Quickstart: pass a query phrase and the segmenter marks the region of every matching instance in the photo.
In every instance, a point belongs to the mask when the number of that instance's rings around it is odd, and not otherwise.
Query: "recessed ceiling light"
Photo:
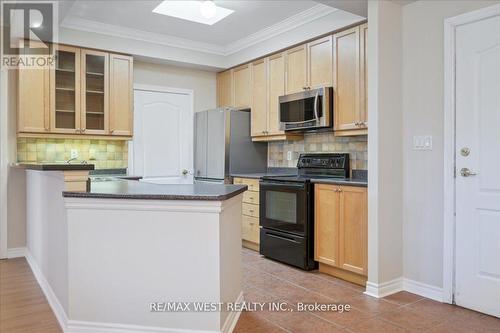
[[[211,25],[216,23],[234,12],[233,10],[217,6],[212,0],[198,1],[187,1],[165,0],[158,5],[153,11],[155,13],[169,16],[204,24]]]

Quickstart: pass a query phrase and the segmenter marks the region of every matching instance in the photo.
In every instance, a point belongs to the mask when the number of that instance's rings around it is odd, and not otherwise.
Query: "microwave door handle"
[[[314,103],[314,114],[316,121],[319,121],[318,109],[318,105],[319,91],[317,91],[315,96]]]

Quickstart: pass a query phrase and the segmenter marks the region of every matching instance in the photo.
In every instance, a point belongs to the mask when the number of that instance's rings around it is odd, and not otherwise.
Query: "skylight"
[[[153,11],[155,13],[169,16],[190,21],[208,25],[212,25],[223,19],[234,12],[233,10],[217,6],[214,2],[209,0],[201,1],[187,1],[165,0],[158,5]]]

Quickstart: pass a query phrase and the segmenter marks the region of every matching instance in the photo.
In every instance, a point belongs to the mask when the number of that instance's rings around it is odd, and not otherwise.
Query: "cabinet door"
[[[285,51],[286,55],[286,94],[297,92],[304,90],[307,86],[307,54],[306,45],[302,45]]]
[[[339,267],[352,272],[363,275],[367,275],[367,192],[366,188],[341,186],[340,189],[340,202],[339,247]]]
[[[109,96],[109,57],[108,53],[90,50],[82,50],[81,53],[82,60],[81,101],[82,108],[81,113],[81,132],[87,134],[108,134]]]
[[[133,58],[129,56],[113,54],[109,54],[109,132],[111,135],[132,136],[133,132]]]
[[[81,125],[81,105],[80,101],[81,77],[81,66],[80,58],[81,54],[80,49],[72,47],[60,45],[55,45],[56,51],[56,66],[54,70],[51,70],[50,90],[51,98],[51,132],[56,133],[80,133]]]
[[[340,215],[339,206],[339,197],[338,186],[319,184],[315,184],[315,198],[314,202],[315,208],[315,251],[314,255],[316,261],[333,266],[338,266],[339,258],[338,248],[339,242],[339,219]]]
[[[283,53],[282,53],[268,57],[268,64],[268,103],[268,135],[277,135],[282,134],[285,132],[280,130],[279,117],[279,96],[284,95],[285,85],[285,61]]]
[[[235,107],[242,108],[251,107],[252,92],[251,75],[251,64],[247,64],[236,68],[233,70],[234,88],[234,103]]]
[[[252,137],[265,135],[267,130],[267,113],[268,105],[267,96],[268,92],[267,85],[267,59],[261,59],[261,60],[254,62],[252,66],[252,98],[251,121],[251,133]]]
[[[332,86],[332,55],[333,51],[332,46],[332,36],[328,36],[309,43],[307,44],[308,64],[308,87],[315,88],[323,86]]]
[[[359,93],[360,87],[360,80],[359,69],[360,65],[359,56],[359,40],[360,30],[358,26],[334,35],[334,66],[333,70],[334,102],[334,130],[345,130],[360,129],[357,125],[360,121],[360,97]]]
[[[233,87],[232,76],[232,71],[228,70],[217,74],[217,105],[220,107],[228,107],[233,105],[233,92],[232,85]]]
[[[367,53],[368,31],[368,24],[364,24],[360,26],[360,122],[362,123],[361,128],[368,128],[367,97],[367,84],[368,80],[367,75]]]
[[[50,69],[30,69],[20,68],[18,71],[18,123],[18,132],[39,133],[44,133],[49,132],[50,128],[49,122],[50,102]]]

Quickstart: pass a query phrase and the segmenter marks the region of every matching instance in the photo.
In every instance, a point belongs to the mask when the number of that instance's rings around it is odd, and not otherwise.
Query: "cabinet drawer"
[[[259,179],[241,178],[234,178],[233,183],[236,184],[243,184],[248,186],[248,190],[251,191],[259,191]]]
[[[259,204],[259,192],[251,191],[245,191],[243,195],[243,202],[246,203],[255,204]]]
[[[259,216],[259,205],[251,204],[247,203],[243,203],[242,206],[242,214],[244,215],[258,218]]]
[[[260,235],[258,234],[260,233],[259,226],[259,219],[255,217],[252,217],[243,215],[242,218],[242,239],[248,241],[253,242],[258,244],[259,242]]]

